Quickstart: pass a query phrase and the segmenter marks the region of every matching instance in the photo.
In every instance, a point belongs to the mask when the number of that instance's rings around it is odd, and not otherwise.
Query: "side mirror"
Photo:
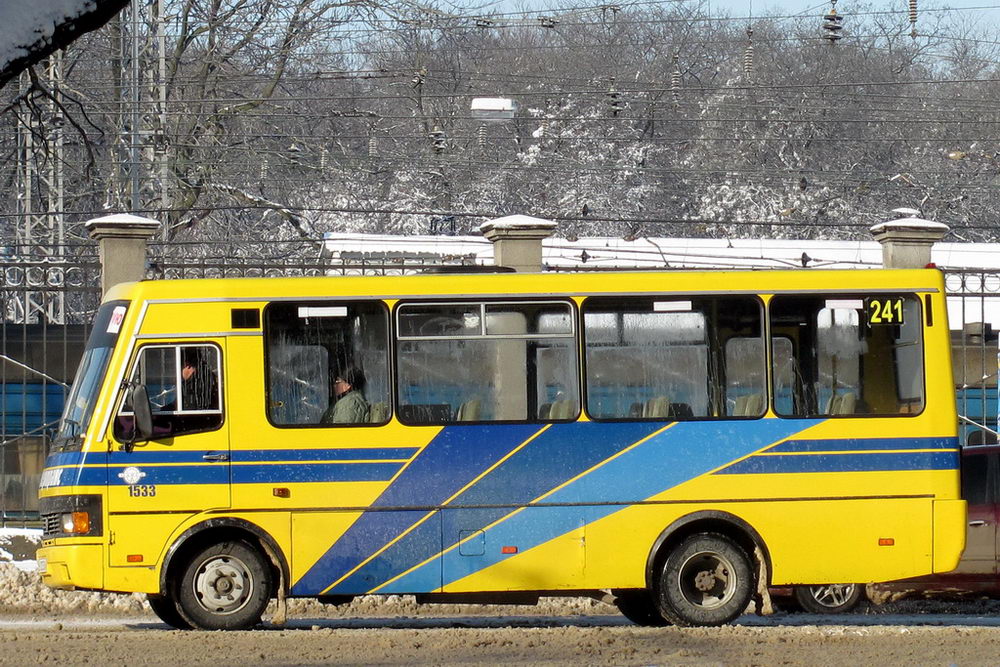
[[[131,438],[125,444],[125,451],[131,451],[136,441],[141,440],[145,441],[151,439],[153,431],[151,407],[145,385],[136,385],[130,389],[130,401],[134,417],[134,424]]]

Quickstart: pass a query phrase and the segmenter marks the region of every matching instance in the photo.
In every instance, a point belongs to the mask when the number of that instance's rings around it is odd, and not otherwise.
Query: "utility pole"
[[[159,206],[161,212],[169,208],[166,127],[166,41],[163,12],[163,0],[147,0],[143,2],[131,2],[119,16],[120,39],[119,43],[120,65],[119,79],[121,84],[118,146],[123,168],[119,173],[119,192],[125,195],[121,203],[134,215],[142,215],[147,206]],[[163,233],[166,240],[166,227]]]
[[[63,58],[61,51],[49,56],[42,69],[41,84],[45,86],[51,95],[39,104],[29,106],[26,113],[18,115],[17,127],[18,147],[16,160],[17,226],[15,255],[23,261],[39,261],[55,264],[65,261],[64,176],[64,120],[61,105],[62,96]],[[64,292],[45,289],[54,276],[46,275],[58,269],[46,267],[40,270],[25,269],[24,284],[26,288],[38,287],[38,290],[26,289],[21,299],[10,302],[6,315],[15,322],[30,323],[41,322],[63,324],[65,320]],[[27,93],[31,85],[31,77],[26,73],[21,75],[19,83],[22,93]]]

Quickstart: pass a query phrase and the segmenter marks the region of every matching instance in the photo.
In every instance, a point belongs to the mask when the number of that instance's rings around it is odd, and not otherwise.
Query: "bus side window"
[[[141,348],[132,376],[132,382],[145,386],[152,410],[154,439],[213,430],[221,426],[223,419],[221,385],[221,360],[218,348],[212,345],[152,345]],[[114,432],[116,439],[123,441],[131,435],[133,420],[131,405],[125,402],[115,422]]]
[[[792,400],[776,400],[775,410],[783,416],[914,415],[923,410],[923,360],[921,307],[918,299],[911,295],[848,294],[844,295],[775,296],[770,303],[771,329],[775,336],[794,341],[791,361],[776,345],[772,352],[776,397],[790,396]],[[794,377],[789,375],[789,369],[795,369]]]
[[[623,299],[591,296],[583,307],[588,413],[596,419],[647,419],[654,420],[741,417],[759,417],[766,411],[766,362],[762,337],[762,305],[756,297],[672,297]]]
[[[400,418],[404,423],[435,424],[458,422],[529,421],[558,421],[575,419],[579,413],[579,386],[572,305],[566,302],[485,302],[403,303],[397,311],[397,359],[398,399]]]
[[[387,423],[390,418],[388,376],[388,331],[387,310],[382,302],[354,302],[311,301],[307,302],[280,302],[269,304],[264,311],[267,417],[275,426],[338,426]]]

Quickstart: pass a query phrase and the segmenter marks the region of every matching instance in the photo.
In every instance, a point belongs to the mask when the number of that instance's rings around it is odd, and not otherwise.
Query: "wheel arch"
[[[655,541],[648,555],[645,571],[646,590],[654,590],[657,574],[664,559],[671,548],[690,535],[705,532],[713,532],[725,535],[736,541],[746,552],[751,561],[756,563],[757,559],[755,549],[759,548],[764,558],[768,580],[771,572],[771,558],[766,544],[756,529],[745,520],[728,512],[716,510],[704,510],[687,515],[674,521],[662,531]]]
[[[169,547],[160,571],[159,584],[161,594],[169,595],[169,581],[177,581],[176,577],[170,576],[178,566],[183,564],[185,556],[200,547],[227,540],[242,539],[259,548],[271,566],[275,575],[275,592],[287,593],[289,578],[289,569],[287,561],[282,551],[272,536],[259,526],[243,519],[228,517],[208,519],[188,528]]]

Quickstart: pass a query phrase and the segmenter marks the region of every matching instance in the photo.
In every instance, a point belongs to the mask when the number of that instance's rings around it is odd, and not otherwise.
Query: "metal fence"
[[[6,257],[0,259],[0,300],[3,316],[0,320],[0,519],[4,523],[24,523],[37,518],[37,489],[48,441],[59,419],[68,389],[79,362],[93,316],[100,302],[100,268],[94,245],[61,249],[60,256],[46,257],[36,248],[12,248]]]
[[[972,445],[997,442],[998,392],[998,332],[989,323],[1000,321],[1000,270],[947,270],[946,275],[946,286],[949,302],[949,324],[952,331],[953,364],[958,408],[963,444]]]

